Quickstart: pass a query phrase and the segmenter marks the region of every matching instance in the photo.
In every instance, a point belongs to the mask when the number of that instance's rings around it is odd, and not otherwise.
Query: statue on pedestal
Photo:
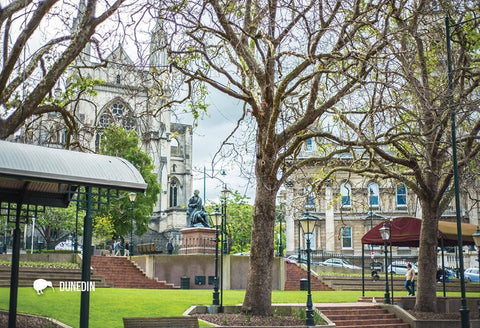
[[[209,222],[208,215],[203,206],[202,200],[199,196],[199,190],[195,190],[193,196],[189,200],[187,211],[187,221],[188,227],[210,227]]]

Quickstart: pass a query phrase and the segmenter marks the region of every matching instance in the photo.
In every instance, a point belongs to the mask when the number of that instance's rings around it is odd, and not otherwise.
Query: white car
[[[70,240],[68,240],[64,242],[60,242],[55,246],[55,250],[66,250],[73,251],[74,249],[74,243]],[[78,251],[80,251],[80,253],[82,249],[80,245],[77,246]]]
[[[404,275],[407,273],[407,269],[406,266],[408,262],[398,261],[396,262],[394,262],[388,266],[387,272],[391,272],[394,274],[399,274]],[[415,264],[411,263],[413,270],[414,268],[415,274],[418,274],[418,268]]]
[[[338,258],[331,258],[321,262],[322,265],[327,266],[336,267],[340,267],[350,269],[361,269],[361,267],[355,265],[351,262],[349,260]]]

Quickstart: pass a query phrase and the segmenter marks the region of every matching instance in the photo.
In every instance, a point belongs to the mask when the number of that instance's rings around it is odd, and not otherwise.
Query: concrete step
[[[395,315],[390,313],[386,310],[376,306],[360,306],[356,305],[356,306],[317,307],[324,315],[338,327],[347,328],[378,328],[382,327],[391,328],[405,328],[409,327],[409,324],[405,323],[400,319],[395,317]]]
[[[160,289],[170,289],[177,288],[172,284],[167,283],[164,281],[159,281],[155,279],[150,279],[126,257],[95,256],[92,256],[92,266],[97,274],[105,276],[105,281],[112,284],[114,287],[125,288],[137,288]]]

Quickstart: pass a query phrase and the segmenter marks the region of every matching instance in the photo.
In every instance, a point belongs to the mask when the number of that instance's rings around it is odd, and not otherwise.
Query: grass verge
[[[162,290],[140,289],[104,288],[98,288],[90,292],[90,310],[89,323],[91,328],[119,328],[123,327],[122,317],[179,316],[192,305],[199,305],[212,304],[212,290]],[[80,292],[62,292],[48,288],[44,291],[44,295],[37,295],[33,288],[24,287],[18,289],[18,312],[47,316],[58,320],[73,327],[79,327]],[[353,291],[314,291],[311,295],[314,303],[333,303],[356,302],[361,295],[361,292]],[[306,291],[273,291],[272,296],[272,303],[297,303],[304,304],[306,300]],[[223,305],[235,305],[243,302],[245,290],[228,290],[223,292]],[[9,288],[0,288],[0,309],[8,311],[9,303]],[[383,292],[366,292],[366,296],[383,297]],[[406,296],[407,292],[396,292],[394,296]],[[460,296],[454,293],[450,293],[449,296]]]

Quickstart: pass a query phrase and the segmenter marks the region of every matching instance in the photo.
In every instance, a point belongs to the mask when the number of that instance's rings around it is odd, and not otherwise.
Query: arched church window
[[[112,125],[116,125],[123,126],[127,130],[133,130],[136,126],[136,121],[131,110],[130,110],[128,106],[119,99],[110,103],[102,112],[99,119],[99,123],[100,127],[104,128]]]
[[[121,83],[121,79],[120,74],[117,74],[116,79],[116,83],[119,84]]]
[[[169,201],[169,206],[172,207],[178,206],[178,189],[176,180],[172,180],[170,183],[170,189],[169,196],[170,194]]]
[[[112,119],[109,113],[104,113],[100,116],[99,123],[102,128],[110,126],[112,123]]]
[[[180,154],[179,143],[177,139],[173,138],[172,137],[171,144],[171,155],[174,156],[179,156]]]
[[[123,104],[119,103],[113,103],[111,107],[111,111],[113,115],[118,116],[118,117],[123,116],[125,106]]]
[[[127,116],[124,120],[123,125],[126,130],[131,130],[135,128],[135,121],[133,117],[131,116]]]

